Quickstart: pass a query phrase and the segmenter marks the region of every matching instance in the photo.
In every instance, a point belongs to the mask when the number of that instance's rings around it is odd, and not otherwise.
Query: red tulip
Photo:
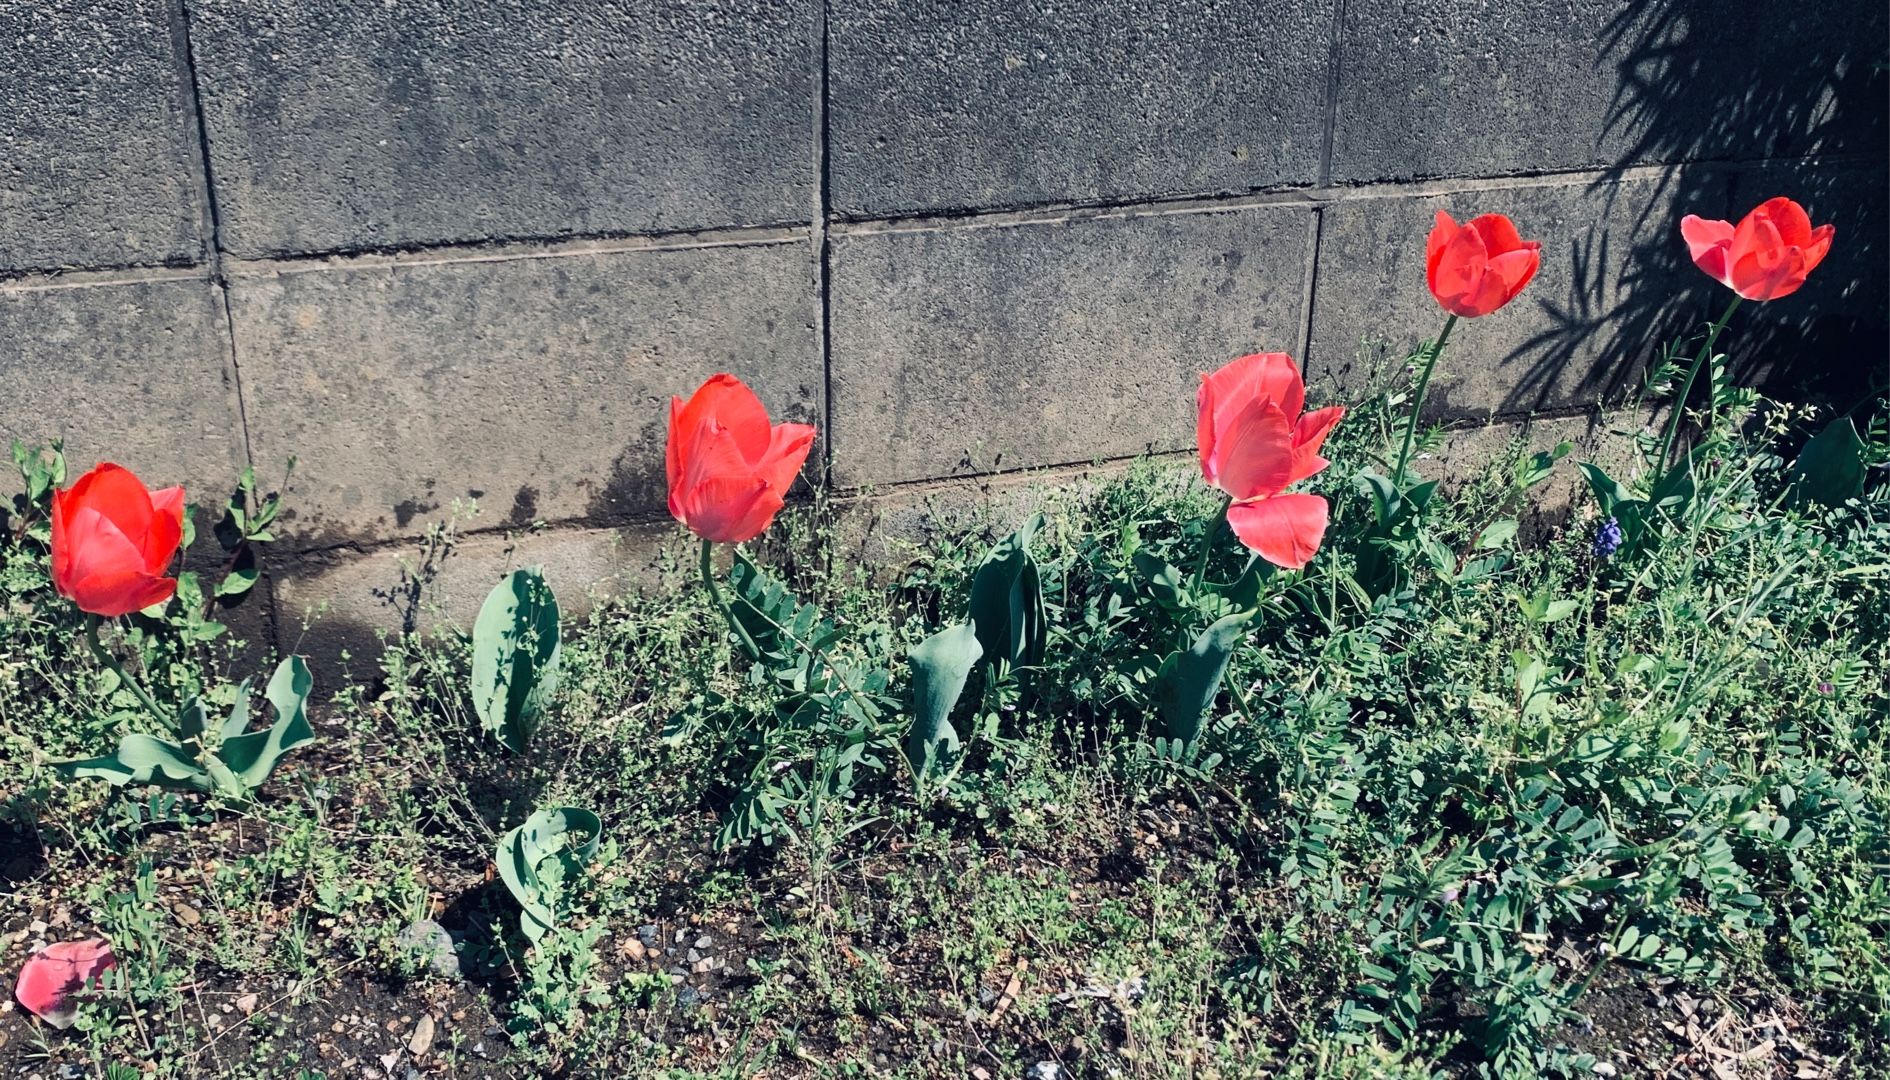
[[[17,983],[16,996],[25,1008],[55,1027],[63,1029],[73,1024],[78,1012],[70,996],[117,964],[109,943],[103,939],[52,944],[30,958],[23,967]]]
[[[730,374],[715,374],[686,401],[672,397],[666,455],[669,511],[697,535],[712,542],[739,543],[761,534],[784,504],[784,496],[805,461],[816,433],[812,426],[792,423],[772,425],[763,404],[747,386]]]
[[[185,493],[180,486],[151,492],[130,471],[114,464],[102,463],[78,479],[68,490],[54,492],[52,511],[52,573],[57,590],[87,612],[113,618],[167,601],[175,592],[176,580],[162,576],[181,544]]]
[[[1320,471],[1330,463],[1317,452],[1345,411],[1337,405],[1302,415],[1305,391],[1297,365],[1284,353],[1246,355],[1203,377],[1197,400],[1197,440],[1203,479],[1232,497],[1227,519],[1241,542],[1270,562],[1287,569],[1301,569],[1316,554],[1328,521],[1328,505],[1321,496],[1283,493],[1285,488]]]
[[[1511,220],[1500,214],[1484,214],[1460,226],[1447,212],[1439,210],[1427,244],[1427,278],[1430,289],[1444,310],[1469,319],[1492,313],[1513,300],[1535,275],[1540,265],[1539,242],[1522,240]]]
[[[1682,219],[1681,233],[1697,266],[1747,300],[1764,301],[1783,297],[1800,289],[1810,272],[1826,257],[1834,236],[1834,226],[1827,224],[1813,229],[1807,212],[1790,198],[1774,197],[1754,209],[1736,226],[1722,220],[1708,220],[1690,214]]]

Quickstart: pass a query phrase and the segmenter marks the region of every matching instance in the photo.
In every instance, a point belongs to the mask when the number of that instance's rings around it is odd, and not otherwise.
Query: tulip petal
[[[1539,246],[1532,242],[1523,247],[1508,251],[1490,260],[1487,269],[1487,275],[1500,281],[1504,304],[1515,297],[1533,278],[1539,269],[1540,261]]]
[[[1520,249],[1525,243],[1511,220],[1502,214],[1484,214],[1473,219],[1464,227],[1475,231],[1483,243],[1485,251],[1492,255],[1500,255]]]
[[[1427,237],[1426,262],[1427,279],[1435,291],[1435,273],[1443,253],[1450,242],[1461,229],[1448,212],[1439,209],[1436,214],[1433,228]]]
[[[680,512],[677,516],[697,535],[715,542],[742,542],[763,531],[783,504],[782,494],[745,459],[735,433],[711,419],[695,441],[693,454],[684,464],[684,476],[674,498]]]
[[[65,942],[51,945],[29,958],[23,966],[16,985],[16,997],[26,1009],[55,1027],[63,1029],[70,1026],[78,1015],[70,996],[117,964],[109,943],[102,938],[87,941]]]
[[[1323,497],[1307,494],[1288,494],[1233,504],[1228,513],[1229,525],[1243,544],[1274,565],[1287,569],[1301,569],[1316,555],[1328,523],[1328,505]]]
[[[1833,243],[1835,232],[1835,225],[1827,224],[1812,230],[1810,238],[1804,248],[1804,270],[1807,274],[1823,261]]]
[[[1445,246],[1429,273],[1429,283],[1434,296],[1446,310],[1463,317],[1476,317],[1495,309],[1484,307],[1482,295],[1488,256],[1480,236],[1471,229],[1460,229]]]
[[[741,543],[762,534],[785,502],[761,476],[726,476],[710,478],[692,489],[685,502],[686,524],[698,536],[716,543]]]
[[[67,558],[68,574],[75,579],[87,577],[103,572],[145,571],[145,556],[135,543],[119,528],[118,524],[92,505],[85,503],[68,510],[66,536],[71,552]]]
[[[765,407],[751,389],[735,376],[725,373],[717,373],[704,382],[683,406],[680,419],[685,441],[680,448],[686,459],[694,450],[687,438],[700,431],[703,423],[713,421],[732,434],[743,457],[751,464],[758,463],[766,452],[771,439],[771,428]],[[676,426],[674,412],[671,426]]]
[[[1293,438],[1293,466],[1288,485],[1315,475],[1329,465],[1328,461],[1319,455],[1323,442],[1346,412],[1343,406],[1331,406],[1303,415],[1295,427]]]
[[[51,518],[51,565],[53,581],[63,594],[63,583],[71,579],[75,551],[71,535],[70,516],[75,505],[68,490],[55,489],[52,495]]]
[[[1688,214],[1681,222],[1681,232],[1692,259],[1701,270],[1722,283],[1730,284],[1727,257],[1735,231],[1734,225],[1727,221],[1706,219]]]
[[[101,463],[74,483],[68,494],[78,503],[99,512],[111,521],[123,535],[142,551],[142,541],[148,532],[155,513],[150,492],[131,471],[113,463]]]
[[[1197,394],[1197,448],[1203,477],[1210,484],[1219,485],[1224,454],[1222,444],[1236,423],[1236,418],[1254,401],[1272,401],[1290,419],[1298,415],[1304,404],[1304,384],[1297,365],[1288,355],[1281,353],[1243,355],[1202,378]]]
[[[1273,401],[1288,418],[1298,417],[1304,406],[1304,382],[1296,362],[1285,353],[1258,353],[1237,358],[1210,374],[1203,376],[1203,384],[1211,393],[1214,408],[1213,421],[1219,431],[1224,432],[1234,416],[1238,415],[1251,400]]]
[[[785,423],[775,427],[772,432],[770,446],[757,467],[757,472],[777,495],[784,495],[792,486],[803,466],[816,436],[816,429],[808,424]]]
[[[70,597],[82,610],[108,618],[123,616],[166,602],[175,594],[177,583],[175,579],[156,576],[137,570],[103,572],[82,578],[73,585]]]
[[[1802,249],[1786,243],[1778,227],[1770,216],[1755,212],[1742,221],[1735,234],[1729,254],[1729,275],[1733,288],[1742,296],[1750,300],[1763,301],[1779,298],[1796,291],[1804,282]]]
[[[1238,500],[1277,494],[1291,482],[1294,461],[1292,425],[1276,403],[1255,397],[1248,400],[1246,407],[1223,431],[1216,448],[1219,459],[1216,463],[1217,486]]]
[[[1215,413],[1217,400],[1213,383],[1209,374],[1203,374],[1197,392],[1197,452],[1203,479],[1210,485],[1217,483],[1216,460],[1216,436]],[[56,518],[54,526],[57,530],[58,524]]]
[[[670,404],[669,423],[665,448],[665,462],[668,497],[668,509],[672,517],[680,521],[684,519],[680,495],[688,443],[693,441],[695,431],[684,431],[683,414],[686,406],[682,398],[673,395]]]
[[[148,572],[157,575],[168,567],[183,539],[184,489],[180,486],[154,491],[150,497],[153,513],[148,531],[143,539],[142,546]]]
[[[1803,247],[1810,243],[1813,232],[1809,216],[1802,206],[1788,197],[1779,196],[1767,200],[1748,214],[1748,219],[1761,218],[1771,223],[1784,245]]]

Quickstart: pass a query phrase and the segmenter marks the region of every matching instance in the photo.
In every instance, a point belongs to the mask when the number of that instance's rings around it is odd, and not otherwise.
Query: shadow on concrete
[[[1526,372],[1502,405],[1505,413],[1540,407],[1559,375],[1573,363],[1588,363],[1579,389],[1602,397],[1631,388],[1667,341],[1700,332],[1731,297],[1694,268],[1678,235],[1678,218],[1689,211],[1734,221],[1773,195],[1788,195],[1807,207],[1815,223],[1835,223],[1838,237],[1830,255],[1799,294],[1763,305],[1745,304],[1724,343],[1737,377],[1777,396],[1849,409],[1887,384],[1887,207],[1885,99],[1890,98],[1890,10],[1880,4],[1777,5],[1756,0],[1714,5],[1690,0],[1659,0],[1624,6],[1599,35],[1596,65],[1614,70],[1618,88],[1606,122],[1609,134],[1627,137],[1629,149],[1589,190],[1599,201],[1598,221],[1613,223],[1584,249],[1570,252],[1576,285],[1561,300],[1536,299],[1551,324],[1505,358]],[[1656,162],[1656,186],[1620,184],[1632,169]],[[1627,268],[1617,290],[1608,289],[1609,268],[1624,253]],[[1717,214],[1704,208],[1714,185],[1721,185]]]

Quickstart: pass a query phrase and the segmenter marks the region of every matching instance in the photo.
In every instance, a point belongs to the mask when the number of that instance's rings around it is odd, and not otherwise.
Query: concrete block
[[[1425,243],[1438,208],[1462,221],[1482,213],[1507,213],[1524,237],[1542,242],[1542,269],[1521,295],[1508,306],[1480,319],[1460,320],[1434,375],[1427,400],[1427,414],[1447,420],[1582,407],[1639,386],[1648,362],[1662,346],[1720,313],[1722,290],[1691,265],[1677,227],[1686,212],[1723,217],[1729,187],[1724,173],[1696,170],[1603,184],[1523,181],[1510,186],[1475,185],[1443,194],[1345,198],[1323,209],[1308,363],[1311,383],[1337,386],[1340,396],[1357,397],[1422,339],[1435,338],[1446,318],[1425,284]]]
[[[278,634],[281,651],[308,656],[319,680],[333,688],[341,675],[369,682],[377,675],[383,641],[403,634],[448,630],[469,631],[488,592],[503,576],[520,567],[541,566],[569,628],[598,602],[627,590],[687,587],[690,569],[679,527],[645,526],[624,529],[583,528],[456,537],[448,554],[405,543],[367,551],[343,549],[272,562],[271,576],[278,610]]]
[[[465,500],[481,504],[480,526],[525,525],[535,520],[642,521],[665,516],[664,444],[670,395],[690,393],[708,374],[725,369],[750,382],[777,418],[816,420],[824,378],[812,327],[816,309],[809,249],[804,242],[413,264],[366,261],[320,269],[235,278],[232,301],[254,448],[259,463],[299,458],[291,501],[284,514],[285,541],[298,549],[419,534]]]
[[[190,262],[201,256],[199,189],[194,177],[198,155],[185,63],[174,47],[170,0],[64,0],[50,4],[25,2],[0,4],[0,148],[0,272]]]
[[[829,504],[834,521],[828,535],[837,562],[843,565],[860,564],[873,568],[879,576],[891,578],[937,544],[970,536],[993,542],[1022,525],[1032,513],[1043,511],[1054,517],[1062,500],[1092,491],[1127,471],[1128,462],[1111,462],[1098,465],[955,479],[836,500]],[[1192,474],[1189,462],[1177,457],[1174,470],[1178,483],[1186,483]]]
[[[1706,160],[1742,160],[1806,154],[1884,154],[1886,7],[1877,1],[1782,5],[1766,1],[1648,3],[1624,0],[1350,0],[1345,4],[1332,166],[1334,181],[1493,175]]]
[[[1097,460],[1192,446],[1194,396],[1199,374],[1245,352],[1298,349],[1310,209],[1271,206],[1144,216],[1105,215],[1059,222],[921,231],[875,231],[835,237],[832,252],[832,432],[835,482],[845,487]]]
[[[1074,4],[889,0],[846,0],[832,5],[829,18],[831,167],[834,205],[844,215],[874,216],[906,211],[1120,200],[1139,196],[1235,192],[1316,181],[1321,152],[1333,5],[1299,0],[1167,4],[1144,0],[1087,0]]]
[[[1420,477],[1441,479],[1443,490],[1453,498],[1475,498],[1468,490],[1474,487],[1493,494],[1510,488],[1516,461],[1566,442],[1573,448],[1555,467],[1549,478],[1520,497],[1507,511],[1520,522],[1523,543],[1544,542],[1594,504],[1588,486],[1575,463],[1579,461],[1596,462],[1613,477],[1625,481],[1638,473],[1631,433],[1650,423],[1651,415],[1637,410],[1561,417],[1534,417],[1467,426],[1450,430],[1433,453],[1419,456],[1413,467]]]
[[[163,280],[105,285],[0,288],[0,445],[18,439],[31,444],[62,437],[72,477],[105,459],[124,465],[153,487],[183,484],[192,503],[221,507],[247,458],[221,300],[208,280]],[[17,478],[8,467],[4,490],[18,491]]]
[[[624,234],[809,220],[814,204],[815,11],[810,1],[716,0],[686,4],[639,0],[565,6],[518,0],[346,0],[318,5],[278,0],[205,0],[189,5],[226,245],[239,256],[374,249],[499,239]]]

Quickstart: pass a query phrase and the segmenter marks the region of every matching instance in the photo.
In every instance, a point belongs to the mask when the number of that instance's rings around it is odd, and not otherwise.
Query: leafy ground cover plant
[[[1890,1006],[1884,852],[1890,849],[1890,584],[1890,426],[1861,412],[1833,422],[1723,384],[1717,327],[1670,350],[1713,387],[1707,409],[1688,412],[1689,376],[1668,429],[1618,436],[1645,464],[1524,545],[1518,514],[1572,450],[1516,445],[1481,477],[1451,490],[1422,477],[1422,393],[1456,318],[1493,316],[1526,285],[1536,252],[1505,222],[1439,220],[1429,269],[1447,329],[1370,401],[1312,410],[1291,359],[1256,353],[1205,377],[1195,462],[1142,461],[1014,519],[965,521],[878,576],[846,559],[834,518],[783,499],[814,432],[773,422],[746,386],[720,375],[671,410],[671,510],[702,542],[670,575],[680,587],[603,603],[569,632],[541,574],[508,575],[470,630],[391,640],[374,683],[344,686],[319,717],[329,737],[286,762],[263,799],[60,782],[43,756],[6,781],[7,869],[23,902],[7,926],[10,959],[44,936],[110,940],[116,964],[65,992],[66,1035],[0,1017],[0,1063],[180,1076],[508,1075],[1572,1076],[1753,1067],[1795,1075],[1882,1075]],[[158,689],[131,691],[104,656],[82,681],[55,661],[87,625],[53,597],[49,554],[29,526],[15,535],[6,565],[46,603],[8,605],[0,735],[10,749],[60,743],[59,718],[76,707],[102,729],[157,724],[173,701],[216,700],[224,683],[199,660],[132,660]],[[1726,253],[1775,288],[1815,266],[1786,208],[1773,206]],[[148,611],[115,616],[114,644],[170,639]],[[47,458],[30,459],[29,499],[60,489]]]

